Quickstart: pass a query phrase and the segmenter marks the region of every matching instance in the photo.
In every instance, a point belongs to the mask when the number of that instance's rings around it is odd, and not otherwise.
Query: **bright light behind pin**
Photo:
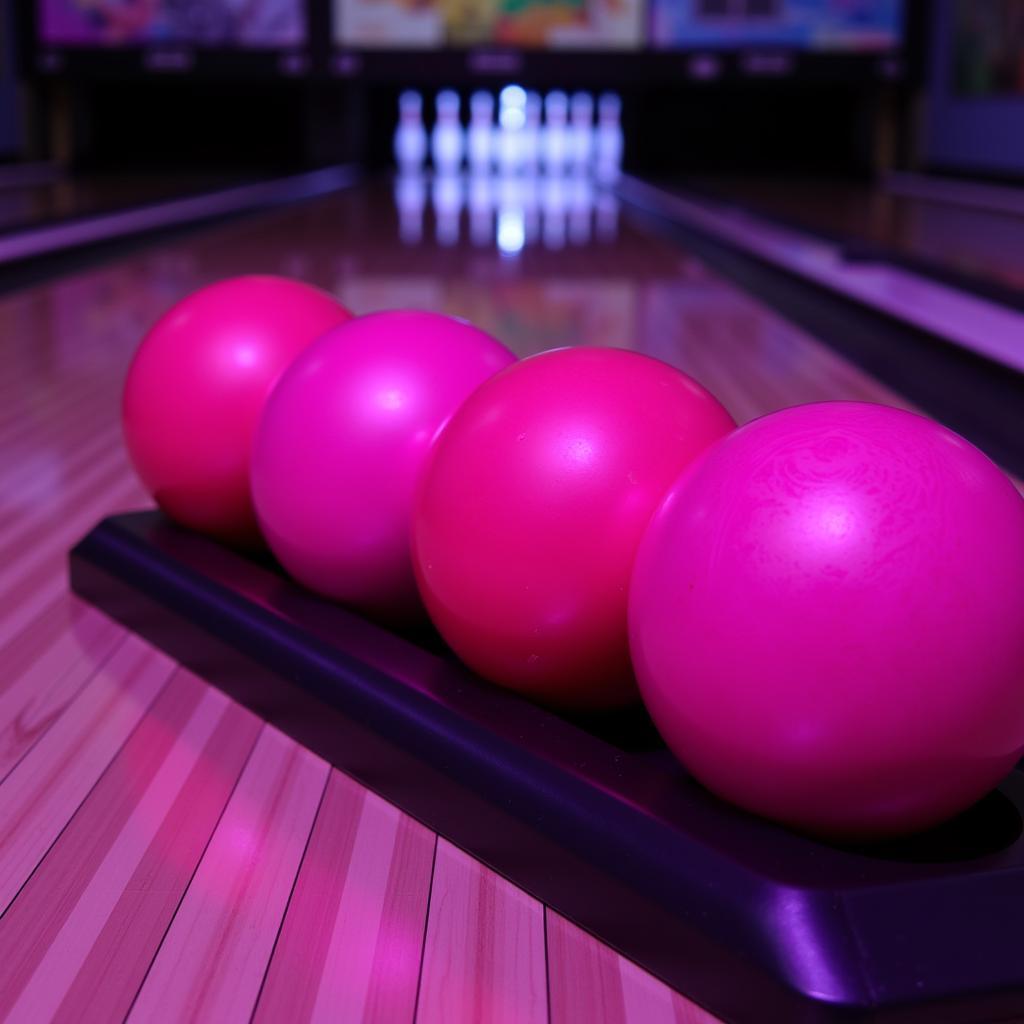
[[[499,95],[499,122],[502,128],[510,130],[521,130],[526,124],[526,102],[527,98],[525,90],[517,85],[509,85],[502,89]]]

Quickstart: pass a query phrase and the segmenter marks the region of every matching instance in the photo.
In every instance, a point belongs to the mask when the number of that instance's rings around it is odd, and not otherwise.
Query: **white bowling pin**
[[[572,96],[570,110],[569,148],[570,162],[574,169],[581,172],[588,169],[592,159],[594,130],[593,117],[593,98],[588,92],[577,92]]]
[[[399,96],[399,120],[394,139],[394,155],[399,168],[406,170],[415,170],[421,168],[427,156],[427,138],[422,119],[422,96],[417,92],[408,89]]]
[[[456,172],[461,166],[465,148],[464,131],[460,120],[459,111],[460,103],[458,94],[452,90],[443,90],[436,96],[436,120],[431,139],[431,154],[435,169],[446,175]]]
[[[523,133],[522,152],[522,166],[524,171],[528,173],[536,173],[540,157],[543,105],[540,95],[535,92],[529,92],[526,97],[525,110],[525,121]]]
[[[493,123],[494,113],[494,97],[486,91],[478,91],[473,93],[470,99],[470,119],[467,137],[467,153],[469,166],[474,173],[480,174],[490,169],[493,160],[495,128]]]
[[[560,91],[553,91],[546,96],[544,103],[545,122],[541,134],[541,155],[545,169],[550,174],[560,174],[564,170],[568,154],[568,99],[565,93]]]
[[[499,124],[497,162],[499,171],[504,174],[514,173],[522,166],[524,138],[526,122],[526,93],[520,86],[510,85],[502,89],[499,95],[499,105],[498,120]]]
[[[595,140],[595,175],[600,182],[610,184],[618,178],[621,168],[624,144],[624,139],[621,124],[621,100],[618,95],[610,92],[600,95],[598,103],[597,126]]]

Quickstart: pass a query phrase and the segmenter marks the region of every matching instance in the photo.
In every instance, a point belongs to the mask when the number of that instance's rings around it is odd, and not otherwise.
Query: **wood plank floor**
[[[81,218],[163,201],[235,184],[236,180],[223,175],[181,176],[156,175],[140,176],[59,177],[55,180],[0,188],[0,234],[33,228],[71,218]]]
[[[1024,218],[1009,211],[980,208],[898,193],[876,184],[811,180],[729,179],[697,179],[691,183],[704,192],[808,231],[876,248],[998,286],[1010,292],[1024,290]]]
[[[560,343],[627,344],[681,366],[717,393],[740,421],[794,402],[850,397],[902,404],[897,396],[667,243],[646,236],[624,221],[589,245],[509,259],[482,247],[400,246],[389,192],[369,187],[216,229],[0,299],[0,1015],[11,1021],[366,1021],[696,1024],[712,1018],[647,974],[69,595],[66,576],[66,549],[102,515],[149,504],[129,469],[118,432],[119,395],[126,367],[141,334],[170,304],[194,288],[228,274],[257,271],[295,274],[336,292],[359,313],[383,306],[418,305],[471,317],[523,354]]]

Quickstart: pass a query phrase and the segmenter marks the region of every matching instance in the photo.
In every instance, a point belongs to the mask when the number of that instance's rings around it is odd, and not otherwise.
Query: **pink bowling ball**
[[[486,379],[515,360],[514,355],[491,336],[464,321],[429,312],[393,311],[362,316],[328,333],[299,358],[281,380],[267,406],[257,434],[252,463],[253,494],[260,525],[271,548],[288,572],[310,589],[396,623],[423,615],[410,560],[409,535],[413,494],[434,437],[459,406]]]
[[[1006,476],[984,455],[953,432],[922,416],[866,403],[825,403],[786,409],[740,428],[679,478],[652,521],[637,558],[630,596],[631,645],[641,693],[655,722],[675,754],[710,790],[742,807],[811,833],[863,841],[924,830],[969,807],[1008,774],[1024,749],[1024,502]]]
[[[169,516],[186,526],[243,546],[256,546],[260,541],[250,494],[249,463],[252,440],[265,400],[280,374],[305,347],[330,328],[350,318],[352,314],[328,294],[298,281],[270,276],[244,276],[221,281],[193,293],[169,310],[145,336],[131,363],[123,395],[123,430],[130,457],[146,488]]]
[[[651,357],[616,349],[577,348],[551,351],[524,360],[485,383],[456,414],[438,440],[417,498],[413,524],[413,563],[431,619],[457,654],[485,678],[552,706],[584,710],[608,709],[636,700],[627,644],[627,588],[635,551],[649,519],[667,488],[692,459],[735,426],[730,416],[710,393],[680,371]]]

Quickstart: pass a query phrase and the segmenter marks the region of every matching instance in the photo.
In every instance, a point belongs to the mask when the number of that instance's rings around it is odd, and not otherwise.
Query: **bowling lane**
[[[740,422],[789,404],[828,399],[864,399],[904,406],[906,401],[823,344],[716,274],[673,242],[654,237],[636,225],[613,197],[564,187],[535,197],[502,194],[500,185],[487,183],[493,210],[480,203],[479,184],[375,182],[232,223],[10,295],[0,300],[0,392],[5,400],[0,409],[0,545],[25,557],[24,541],[42,544],[52,535],[66,545],[103,513],[141,500],[121,448],[118,418],[120,388],[130,355],[142,334],[168,306],[201,285],[231,274],[263,272],[296,276],[333,292],[358,313],[391,307],[419,307],[467,317],[523,355],[557,346],[581,344],[627,346],[675,364],[709,386]],[[0,614],[0,643],[12,633],[3,623],[26,612],[9,601]],[[451,213],[450,197],[478,203]]]
[[[307,1020],[312,998],[325,1016],[350,1011],[352,994],[410,1020],[418,997],[421,1019],[453,1020],[487,1003],[486,1020],[707,1021],[707,1015],[477,863],[455,854],[416,824],[326,767],[69,595],[66,580],[66,550],[103,515],[148,504],[124,457],[118,419],[123,374],[141,335],[171,304],[202,284],[230,274],[268,272],[294,275],[333,291],[360,313],[391,306],[417,306],[469,317],[524,355],[561,344],[625,345],[670,361],[700,378],[741,421],[793,402],[852,397],[903,405],[900,398],[675,246],[642,231],[612,199],[565,182],[532,197],[495,184],[401,182],[376,183],[211,229],[0,298],[0,733],[7,737],[0,763],[0,807],[23,823],[16,837],[0,844],[1,1016],[14,1007],[26,1019],[119,1019],[130,1008],[193,997],[197,1017]],[[353,851],[347,867],[336,857],[339,848]]]
[[[813,180],[718,179],[689,180],[684,187],[728,203],[735,204],[815,234],[842,241],[852,255],[885,253],[940,273],[952,274],[966,282],[1000,289],[1008,296],[1024,294],[1024,217],[1020,212],[1020,196],[1002,201],[1013,204],[1004,209],[977,208],[966,203],[904,193],[879,185]],[[986,196],[985,187],[975,190]]]
[[[563,180],[557,190],[533,184],[534,195],[505,195],[499,183],[421,181],[374,183],[223,227],[6,298],[0,312],[6,321],[28,308],[46,307],[46,317],[32,316],[0,340],[6,359],[36,361],[41,350],[71,347],[91,364],[99,357],[95,339],[81,338],[82,323],[115,327],[103,330],[102,357],[120,368],[141,330],[174,301],[201,284],[237,272],[276,272],[301,277],[336,293],[357,312],[399,306],[430,308],[469,318],[524,355],[562,344],[624,345],[667,360],[700,377],[743,420],[786,404],[830,398],[867,398],[900,404],[896,395],[712,271],[674,243],[654,237],[635,225],[613,197]],[[482,190],[490,206],[472,204]]]
[[[238,178],[224,175],[130,176],[105,175],[89,177],[61,177],[53,181],[0,187],[0,236],[62,221],[117,211],[227,187],[238,182]]]
[[[8,359],[36,361],[40,351],[73,349],[84,362],[107,361],[115,381],[140,331],[175,300],[204,283],[234,273],[271,272],[301,277],[334,292],[357,312],[400,306],[433,309],[469,318],[524,355],[562,344],[622,345],[665,359],[698,376],[743,420],[790,403],[833,398],[863,398],[903,405],[898,396],[711,270],[675,243],[655,237],[635,224],[614,197],[579,182],[501,184],[495,181],[405,179],[359,186],[319,200],[240,221],[8,298],[0,309],[5,320],[30,307],[47,309],[0,340]],[[83,324],[94,325],[97,333],[82,337]]]

